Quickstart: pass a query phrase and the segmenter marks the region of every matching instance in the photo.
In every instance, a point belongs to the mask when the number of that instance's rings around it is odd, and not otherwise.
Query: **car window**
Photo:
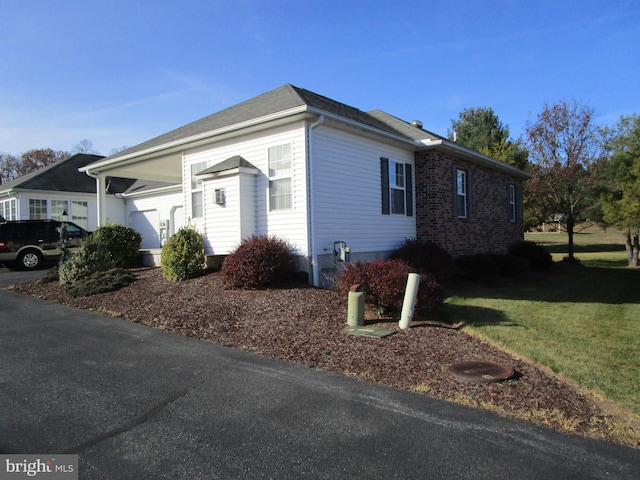
[[[83,230],[79,227],[76,225],[71,223],[67,223],[67,231],[70,236],[82,236],[83,234]]]

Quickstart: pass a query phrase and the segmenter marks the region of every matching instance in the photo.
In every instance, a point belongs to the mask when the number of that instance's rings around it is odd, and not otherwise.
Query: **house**
[[[96,184],[95,180],[80,172],[80,168],[104,158],[102,155],[76,154],[67,158],[0,185],[0,216],[7,220],[47,219],[62,220],[65,211],[69,220],[87,230],[93,230],[98,226]],[[102,198],[105,203],[103,222],[125,223],[124,210],[121,199],[117,198],[116,194],[124,191],[134,182],[131,180],[107,177]]]
[[[312,285],[326,285],[342,261],[382,259],[408,238],[421,238],[438,243],[455,256],[477,253],[504,252],[511,243],[523,238],[521,189],[527,174],[511,166],[468,149],[423,129],[420,122],[409,123],[379,110],[365,112],[301,88],[288,84],[81,168],[86,173],[98,179],[99,221],[107,219],[105,196],[106,177],[139,178],[138,188],[124,192],[126,223],[141,231],[145,247],[156,248],[180,226],[188,223],[204,234],[206,253],[209,257],[223,256],[233,251],[241,240],[257,233],[285,238],[295,249],[300,270],[307,272]]]

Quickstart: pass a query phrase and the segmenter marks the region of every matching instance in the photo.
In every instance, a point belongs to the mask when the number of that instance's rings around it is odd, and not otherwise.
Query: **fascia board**
[[[95,162],[79,169],[83,173],[89,171],[96,172],[113,165],[129,161],[134,161],[143,156],[167,150],[175,149],[196,143],[205,141],[211,138],[228,133],[245,129],[250,127],[296,115],[307,111],[307,105],[301,106],[245,121],[177,140],[158,145],[142,150],[125,155],[112,158],[102,161]]]
[[[445,140],[440,139],[422,142],[424,146],[422,149],[437,149],[452,153],[475,163],[486,166],[494,170],[499,170],[514,176],[524,179],[529,179],[533,176],[525,172],[504,162],[492,158],[485,155],[462,146]]]
[[[134,192],[128,193],[124,192],[120,194],[123,198],[129,198],[141,196],[145,196],[154,194],[174,192],[182,192],[182,187],[181,183],[176,185],[173,185]]]

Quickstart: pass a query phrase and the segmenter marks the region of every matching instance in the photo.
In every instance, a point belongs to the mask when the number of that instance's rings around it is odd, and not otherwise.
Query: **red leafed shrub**
[[[235,288],[257,289],[266,287],[289,278],[294,266],[293,254],[287,242],[281,239],[264,235],[255,235],[244,240],[236,250],[225,258],[221,270],[223,280],[228,287]]]
[[[411,267],[406,262],[399,260],[381,260],[370,262],[356,262],[348,265],[338,274],[337,281],[339,290],[346,294],[354,284],[358,284],[365,293],[367,301],[373,304],[378,310],[396,312],[402,308],[408,275],[411,271]],[[432,274],[422,274],[418,291],[418,304],[427,307],[439,307],[443,305],[445,297],[445,292]]]

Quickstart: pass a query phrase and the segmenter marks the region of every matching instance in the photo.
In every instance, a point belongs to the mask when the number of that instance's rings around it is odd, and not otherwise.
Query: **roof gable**
[[[78,169],[104,158],[104,156],[78,153],[15,179],[0,186],[0,191],[19,190],[35,190],[59,192],[96,193],[96,180],[83,173],[79,172]],[[122,192],[131,184],[133,180],[114,178],[110,178],[110,193]]]

